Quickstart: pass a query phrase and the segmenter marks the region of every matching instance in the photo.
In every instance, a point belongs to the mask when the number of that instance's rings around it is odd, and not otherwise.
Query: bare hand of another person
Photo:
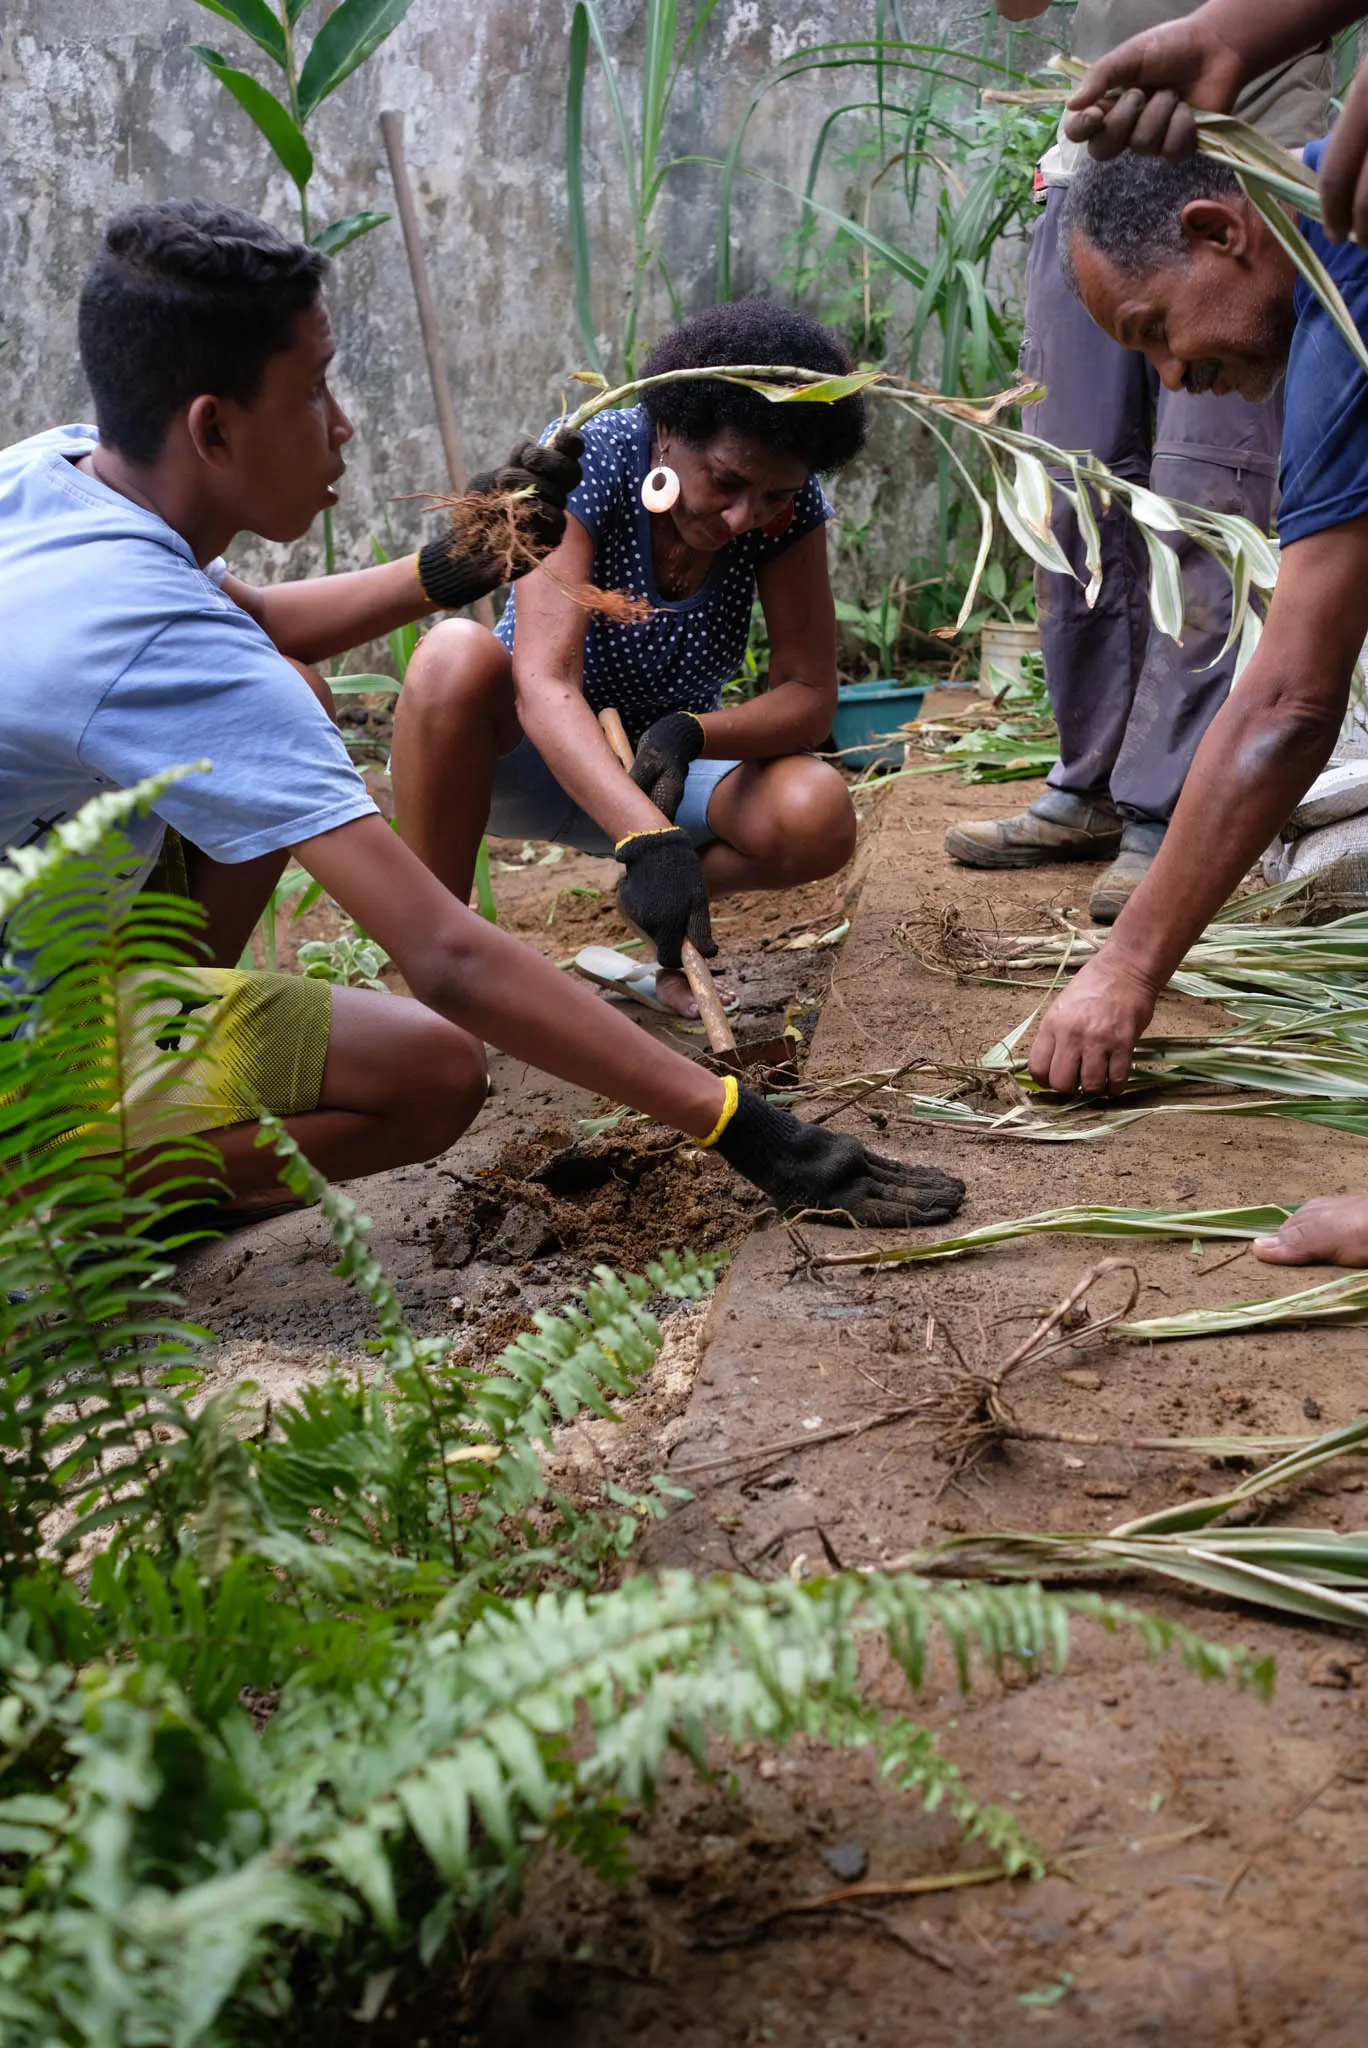
[[[1110,956],[1106,947],[1047,1008],[1031,1051],[1030,1070],[1037,1083],[1060,1093],[1097,1095],[1120,1092],[1130,1071],[1135,1045],[1152,1017],[1158,993],[1140,976]]]
[[[1088,143],[1092,156],[1108,161],[1130,148],[1141,154],[1160,154],[1175,160],[1193,155],[1198,137],[1192,109],[1229,111],[1244,80],[1241,56],[1195,17],[1161,25],[1122,44],[1094,64],[1068,102],[1063,129],[1070,140]]]
[[[1252,1248],[1256,1257],[1265,1262],[1285,1265],[1330,1264],[1353,1267],[1368,1267],[1368,1197],[1315,1198],[1300,1207],[1275,1235],[1255,1239]]]

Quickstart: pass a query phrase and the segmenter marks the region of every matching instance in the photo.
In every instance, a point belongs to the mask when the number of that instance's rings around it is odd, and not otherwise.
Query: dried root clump
[[[958,905],[948,902],[938,904],[928,898],[919,911],[895,927],[894,938],[909,949],[931,972],[961,977],[983,972],[1001,965],[1001,946],[998,932],[984,933],[970,926]]]
[[[454,554],[489,557],[497,565],[500,582],[511,583],[528,569],[545,565],[546,547],[534,528],[537,500],[527,491],[493,491],[434,498],[432,508],[448,513]],[[567,582],[548,571],[558,588],[575,604],[619,624],[638,624],[652,615],[654,608],[647,600],[619,591],[602,589],[589,582]]]
[[[1004,1391],[1005,1381],[1025,1365],[1040,1363],[1085,1341],[1094,1341],[1113,1324],[1125,1320],[1134,1310],[1141,1288],[1138,1268],[1129,1260],[1113,1257],[1095,1263],[1064,1299],[1057,1303],[1004,1360],[975,1369],[968,1365],[946,1332],[959,1371],[942,1373],[925,1398],[925,1419],[935,1426],[934,1453],[950,1467],[950,1478],[961,1478],[1010,1438],[1039,1434],[1021,1429]],[[1111,1275],[1124,1276],[1125,1299],[1106,1313],[1093,1314],[1086,1300],[1094,1288]]]

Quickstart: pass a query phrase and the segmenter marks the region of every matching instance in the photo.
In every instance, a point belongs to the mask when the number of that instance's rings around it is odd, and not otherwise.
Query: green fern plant
[[[61,1540],[70,1548],[101,1527],[131,1520],[158,1523],[161,1543],[176,1548],[173,1512],[160,1478],[169,1453],[153,1432],[182,1437],[184,1410],[176,1390],[197,1376],[197,1337],[180,1322],[164,1251],[145,1233],[170,1221],[189,1190],[211,1177],[214,1154],[193,1139],[162,1141],[140,1179],[133,1166],[138,1129],[157,1131],[156,1072],[193,1049],[198,1031],[195,1015],[177,1015],[164,1052],[142,1047],[143,1101],[131,1106],[126,1089],[134,1040],[187,993],[178,976],[199,929],[199,910],[179,898],[148,890],[126,901],[118,880],[134,860],[121,826],[148,808],[181,770],[97,800],[38,847],[14,850],[0,879],[0,1226],[0,1380],[0,1588],[30,1566],[44,1543],[43,1521],[59,1509],[74,1517]]]
[[[1012,1814],[980,1799],[912,1714],[875,1704],[861,1687],[861,1643],[879,1637],[916,1695],[938,1639],[968,1685],[976,1668],[1056,1669],[1075,1615],[1136,1632],[1150,1653],[1174,1648],[1198,1674],[1267,1685],[1267,1666],[1096,1597],[851,1572],[802,1583],[640,1572],[614,1584],[604,1573],[669,1494],[612,1492],[594,1509],[555,1500],[539,1452],[578,1413],[611,1416],[659,1351],[658,1297],[698,1300],[716,1281],[716,1262],[671,1255],[634,1277],[605,1270],[480,1373],[442,1339],[412,1332],[352,1201],[322,1181],[279,1126],[264,1126],[289,1186],[324,1211],[346,1276],[374,1311],[374,1365],[328,1377],[266,1414],[246,1384],[194,1408],[184,1399],[204,1338],[178,1320],[165,1257],[145,1232],[167,1222],[204,1160],[171,1141],[143,1191],[129,1159],[122,991],[131,972],[172,987],[194,924],[181,905],[119,893],[119,823],[157,797],[154,783],[94,807],[0,878],[0,916],[8,916],[7,1034],[0,1038],[0,1281],[6,1296],[0,1407],[0,2035],[16,2048],[166,2042],[181,2048],[233,2048],[295,2025],[344,2031],[369,1985],[407,1980],[477,1938],[512,1898],[532,1857],[559,1842],[615,1883],[628,1872],[626,1807],[649,1804],[672,1751],[704,1764],[720,1744],[799,1737],[871,1751],[892,1788],[943,1806],[1011,1872],[1040,1867]],[[58,1555],[79,1542],[89,1557],[79,1576]]]

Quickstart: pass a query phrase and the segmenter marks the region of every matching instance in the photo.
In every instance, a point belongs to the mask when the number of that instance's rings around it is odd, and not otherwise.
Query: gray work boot
[[[1025,868],[1072,860],[1103,860],[1117,852],[1122,843],[1122,819],[1107,800],[1093,802],[1064,791],[1049,789],[1023,812],[1006,818],[954,825],[947,829],[944,846],[954,860],[969,867],[994,869]]]
[[[1120,853],[1098,880],[1089,899],[1089,913],[1095,923],[1109,925],[1114,923],[1149,870],[1162,843],[1167,827],[1163,821],[1124,821],[1122,829]]]

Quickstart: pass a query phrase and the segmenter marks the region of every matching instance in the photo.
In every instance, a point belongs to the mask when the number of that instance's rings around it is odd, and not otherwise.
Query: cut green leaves
[[[942,1262],[1021,1237],[1058,1234],[1107,1237],[1194,1240],[1250,1239],[1277,1232],[1293,1211],[1277,1204],[1224,1211],[1166,1211],[1083,1206],[1057,1209],[994,1224],[933,1243],[822,1255],[813,1262],[819,1268]]]
[[[1100,545],[1088,492],[1132,510],[1141,524],[1152,563],[1150,606],[1158,628],[1176,638],[1182,633],[1182,594],[1176,554],[1158,533],[1180,534],[1216,557],[1231,576],[1234,595],[1245,600],[1245,617],[1250,616],[1249,595],[1275,563],[1270,541],[1246,521],[1173,504],[1113,473],[1094,458],[1075,455],[1002,423],[1002,415],[1013,405],[1030,402],[1037,388],[1027,380],[976,403],[937,392],[886,373],[861,372],[858,385],[870,398],[894,404],[927,428],[961,470],[980,519],[980,540],[972,578],[961,607],[960,626],[971,615],[995,530],[992,508],[955,453],[949,436],[968,432],[986,453],[993,469],[997,513],[1028,555],[1047,569],[1083,581],[1090,604],[1100,588]],[[668,372],[599,391],[569,416],[565,424],[578,429],[601,412],[628,404],[655,384],[713,379],[762,389],[777,402],[793,402],[802,387],[809,401],[830,402],[845,396],[853,381],[787,365],[729,365]],[[1087,505],[1079,521],[1087,538],[1086,580],[1078,576],[1053,534],[1054,493],[1076,506]],[[587,11],[580,35],[585,53],[593,17]],[[1236,580],[1233,567],[1243,557],[1246,571]]]
[[[969,1535],[902,1560],[903,1565],[934,1575],[1006,1580],[1150,1571],[1198,1590],[1324,1624],[1368,1626],[1368,1533],[1268,1526],[1228,1528],[1214,1526],[1225,1514],[1299,1483],[1340,1458],[1361,1456],[1368,1442],[1368,1416],[1306,1441],[1221,1494],[1180,1504],[1118,1526],[1106,1533]]]

